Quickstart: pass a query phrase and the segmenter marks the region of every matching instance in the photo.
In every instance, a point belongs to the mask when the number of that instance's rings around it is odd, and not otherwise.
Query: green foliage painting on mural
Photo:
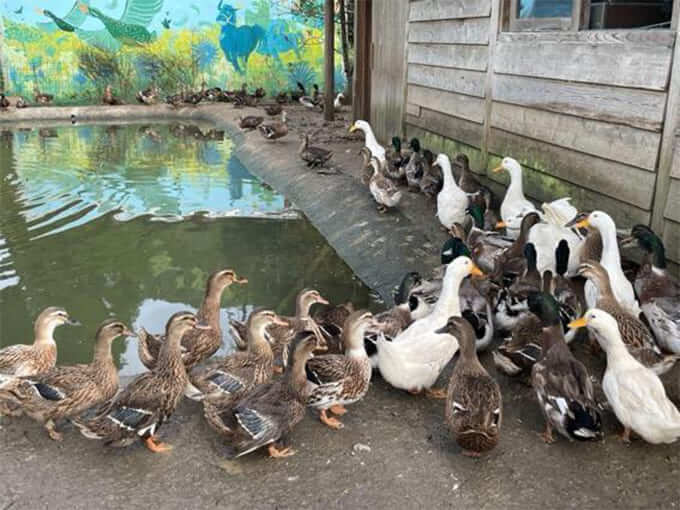
[[[24,0],[17,1],[26,4],[20,14],[5,10],[1,19],[4,30],[0,43],[5,92],[30,98],[35,88],[55,96],[55,104],[99,103],[104,87],[111,85],[115,94],[127,101],[134,101],[135,92],[155,84],[166,95],[185,89],[198,88],[203,81],[209,86],[238,89],[244,81],[251,88],[264,87],[271,95],[292,88],[298,80],[309,86],[318,82],[322,87],[323,45],[323,2],[319,0],[195,0],[187,4],[161,0],[52,0],[30,5]],[[336,77],[337,89],[343,86],[342,63],[338,57]]]

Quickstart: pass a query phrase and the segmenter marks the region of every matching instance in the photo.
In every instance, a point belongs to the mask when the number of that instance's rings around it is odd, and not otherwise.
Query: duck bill
[[[632,236],[629,236],[621,240],[620,245],[622,247],[626,248],[633,247],[636,243],[636,238]]]
[[[492,169],[493,174],[494,173],[498,173],[505,169],[504,168],[502,165],[501,165]]]
[[[329,305],[330,304],[329,301],[321,296],[319,296],[318,300],[317,298],[317,303],[325,305]]]
[[[349,132],[352,133],[356,131],[358,129],[354,123],[349,129]]]
[[[585,317],[581,317],[581,318],[570,322],[567,326],[571,329],[577,329],[582,328],[587,326],[587,321]]]
[[[480,277],[484,277],[486,276],[484,272],[475,264],[473,264],[471,269],[470,271],[470,275]]]
[[[289,323],[283,319],[279,317],[274,317],[272,321],[272,324],[282,326],[289,326]]]
[[[131,337],[135,337],[139,336],[135,332],[131,330],[126,328],[122,333],[122,336]]]
[[[208,323],[201,321],[202,322],[197,322],[194,326],[195,329],[202,330],[208,330],[212,329],[211,327]]]
[[[507,227],[507,223],[504,221],[498,221],[495,226],[496,229],[500,229],[505,228]]]
[[[571,228],[586,228],[590,226],[590,222],[589,222],[588,218],[586,218],[579,221],[572,220],[572,221],[567,223],[564,227]]]
[[[448,334],[449,332],[447,325],[444,326],[434,331],[437,334]]]
[[[238,277],[233,281],[238,284],[243,285],[249,283],[248,278],[244,277]]]
[[[73,319],[70,318],[66,320],[65,324],[73,326],[80,326],[82,325],[80,321]]]

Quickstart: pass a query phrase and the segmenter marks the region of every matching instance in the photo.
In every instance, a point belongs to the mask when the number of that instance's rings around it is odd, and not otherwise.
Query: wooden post
[[[325,0],[324,15],[324,59],[325,81],[325,90],[324,119],[327,121],[334,121],[334,40],[335,36],[334,13],[334,0]]]
[[[352,102],[352,120],[369,120],[370,114],[370,99],[371,79],[370,70],[371,46],[372,0],[355,0],[354,25],[355,56],[354,63],[354,72]]]

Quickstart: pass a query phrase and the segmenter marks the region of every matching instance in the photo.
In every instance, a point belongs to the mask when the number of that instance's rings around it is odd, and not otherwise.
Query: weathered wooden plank
[[[652,203],[655,174],[619,163],[595,157],[582,153],[527,138],[498,129],[492,128],[489,135],[489,152],[501,156],[510,156],[527,165],[541,172],[582,187],[608,195],[621,202],[627,203],[646,210],[650,209]],[[597,202],[585,206],[592,209]]]
[[[613,218],[618,228],[628,228],[637,223],[648,224],[650,217],[649,212],[593,190],[572,184],[539,171],[527,166],[523,168],[523,182],[525,195],[539,202],[551,201],[563,197],[571,197],[573,205],[579,210],[588,211],[597,208],[607,211]],[[500,157],[494,157],[490,155],[487,174],[489,178],[505,184],[509,183],[509,177],[506,172],[499,174],[492,173],[490,169],[500,164]]]
[[[430,110],[425,108],[421,108],[421,117],[415,117],[407,114],[406,123],[463,143],[479,148],[481,146],[483,126],[477,123],[469,121]]]
[[[423,0],[416,2],[412,2],[410,8],[409,21],[422,21],[461,18],[482,17],[489,17],[491,0]]]
[[[408,103],[416,104],[428,109],[469,120],[480,124],[484,122],[484,100],[479,98],[455,93],[413,85],[408,85]]]
[[[486,75],[484,72],[472,71],[428,66],[417,64],[408,64],[408,83],[411,84],[474,96],[484,98],[484,86]]]
[[[591,154],[648,170],[654,171],[661,135],[657,133],[624,126],[595,121],[507,104],[494,102],[491,114],[491,126],[557,145]]]
[[[417,117],[420,116],[421,108],[420,106],[407,102],[406,109],[406,113]]]
[[[595,83],[658,90],[665,90],[668,82],[674,37],[671,31],[585,31],[579,32],[521,33],[503,33],[499,35],[494,70],[498,73]]]
[[[665,220],[662,238],[665,246],[666,257],[671,260],[677,263],[680,263],[680,223],[669,220]]]
[[[421,146],[431,150],[434,154],[445,153],[452,159],[459,153],[465,153],[468,157],[470,161],[470,169],[478,173],[486,171],[486,165],[481,153],[480,149],[474,147],[415,126],[407,124],[406,131],[409,139],[416,136],[421,142]],[[457,165],[453,165],[454,174],[456,174]],[[485,177],[485,174],[479,174]]]
[[[409,42],[416,43],[437,43],[460,44],[487,44],[488,40],[489,22],[488,18],[470,18],[472,19],[419,22],[409,23]]]
[[[590,119],[616,123],[660,132],[663,121],[666,95],[661,92],[569,82],[555,81],[538,78],[497,74],[495,77],[492,96],[494,100],[545,110],[573,115]]]
[[[408,50],[408,63],[473,70],[480,71],[486,71],[488,63],[488,47],[484,45],[462,45],[440,44],[420,44],[410,43]]]
[[[680,135],[676,135],[675,139],[674,150],[671,169],[671,177],[678,179],[680,179]]]
[[[664,214],[665,218],[670,219],[680,223],[680,179],[671,178],[666,201],[666,205]]]

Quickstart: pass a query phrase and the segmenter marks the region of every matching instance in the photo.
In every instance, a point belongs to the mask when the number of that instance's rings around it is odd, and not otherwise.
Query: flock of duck
[[[100,440],[111,446],[127,446],[140,439],[154,453],[171,448],[158,439],[159,428],[172,415],[183,396],[202,402],[206,422],[224,439],[234,457],[265,447],[273,458],[293,455],[287,437],[309,407],[318,410],[321,422],[334,430],[344,427],[339,417],[366,395],[374,370],[394,388],[445,400],[445,420],[465,455],[476,456],[495,447],[500,439],[503,409],[501,389],[479,361],[477,351],[490,348],[495,338],[503,338],[492,354],[497,369],[508,376],[529,380],[545,419],[544,441],[554,442],[554,431],[571,440],[594,440],[602,437],[601,412],[608,407],[623,425],[622,439],[629,442],[632,431],[650,443],[671,443],[680,437],[680,412],[671,402],[659,377],[680,359],[680,284],[667,272],[663,242],[648,226],[636,225],[622,244],[638,244],[646,257],[631,280],[624,272],[615,223],[605,211],[579,214],[566,197],[543,205],[539,211],[523,194],[521,165],[512,158],[504,158],[496,171],[508,171],[511,180],[498,214],[491,209],[492,193],[477,182],[464,155],[457,156],[458,182],[447,154],[425,155],[416,139],[407,153],[396,136],[389,152],[379,145],[368,123],[357,120],[349,130],[365,132],[364,165],[372,171],[368,186],[381,211],[399,204],[399,181],[436,198],[438,220],[451,235],[441,248],[441,263],[428,278],[407,272],[394,294],[395,306],[377,315],[354,309],[351,303],[332,305],[313,289],[304,289],[297,295],[295,316],[286,317],[262,308],[252,312],[246,322],[230,321],[230,332],[237,348],[224,358],[212,358],[223,342],[219,318],[222,292],[230,285],[248,283],[229,268],[211,274],[198,313],[178,312],[169,318],[163,335],[132,331],[118,319],[108,319],[98,328],[91,364],[56,367],[55,327],[74,322],[63,308],[48,307],[36,319],[33,345],[14,345],[0,350],[0,413],[9,416],[26,415],[42,424],[52,439],[60,440],[59,423],[68,420],[87,438]],[[148,370],[121,390],[110,346],[117,337],[138,336],[139,357]],[[569,346],[579,328],[587,328],[594,354],[599,344],[608,362],[601,381],[573,356]],[[434,387],[442,372],[459,351],[446,389]],[[598,397],[598,385],[606,398]]]

